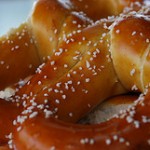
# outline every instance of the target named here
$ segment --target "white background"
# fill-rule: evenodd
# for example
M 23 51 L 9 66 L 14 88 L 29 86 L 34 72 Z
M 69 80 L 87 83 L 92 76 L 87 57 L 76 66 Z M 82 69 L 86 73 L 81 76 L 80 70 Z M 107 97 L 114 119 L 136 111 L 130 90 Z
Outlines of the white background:
M 4 34 L 12 27 L 17 27 L 18 25 L 26 20 L 31 11 L 34 0 L 0 0 L 0 36 Z

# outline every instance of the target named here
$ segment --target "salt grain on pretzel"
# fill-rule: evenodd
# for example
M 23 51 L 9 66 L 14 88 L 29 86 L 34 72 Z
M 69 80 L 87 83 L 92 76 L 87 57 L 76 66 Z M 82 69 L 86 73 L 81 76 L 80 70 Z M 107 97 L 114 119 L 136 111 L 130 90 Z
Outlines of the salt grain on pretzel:
M 76 149 L 111 149 L 112 147 L 116 149 L 133 149 L 140 148 L 149 149 L 149 135 L 150 137 L 149 119 L 150 115 L 149 110 L 149 92 L 148 94 L 149 80 L 149 34 L 149 6 L 147 1 L 129 1 L 119 0 L 115 2 L 111 0 L 107 3 L 102 1 L 87 1 L 89 0 L 76 1 L 38 0 L 35 5 L 32 13 L 27 23 L 22 25 L 7 36 L 1 38 L 0 49 L 4 52 L 0 55 L 1 63 L 0 70 L 2 79 L 1 88 L 8 86 L 20 79 L 33 74 L 26 83 L 16 88 L 16 92 L 12 97 L 5 99 L 8 101 L 5 107 L 1 103 L 2 111 L 6 106 L 11 111 L 10 120 L 6 124 L 2 122 L 1 129 L 4 133 L 0 137 L 4 145 L 8 142 L 9 148 L 18 149 Z M 71 124 L 66 122 L 76 122 L 84 116 L 105 99 L 122 93 L 131 92 L 131 89 L 139 92 L 143 92 L 146 96 L 141 95 L 134 105 L 125 111 L 106 122 L 96 125 L 87 126 Z M 94 20 L 108 15 L 120 15 L 117 17 L 108 17 L 108 19 L 102 19 L 94 23 Z M 124 13 L 120 14 L 125 6 L 129 6 L 131 3 L 131 7 L 125 8 Z M 4 121 L 9 115 L 7 112 L 2 119 Z M 11 133 L 8 140 L 5 136 Z M 13 69 L 17 72 L 12 76 Z M 10 127 L 5 131 L 5 125 Z M 10 54 L 11 59 L 7 59 Z M 14 66 L 15 62 L 17 62 L 17 66 Z M 36 69 L 36 74 L 32 73 Z M 35 68 L 42 63 L 37 69 Z M 104 10 L 104 15 L 101 14 Z

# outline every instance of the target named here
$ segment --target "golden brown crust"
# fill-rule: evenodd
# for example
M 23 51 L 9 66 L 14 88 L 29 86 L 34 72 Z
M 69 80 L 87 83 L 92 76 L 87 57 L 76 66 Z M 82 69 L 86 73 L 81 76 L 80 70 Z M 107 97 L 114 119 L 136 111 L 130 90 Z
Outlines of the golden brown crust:
M 90 24 L 89 20 L 81 15 L 83 14 L 78 11 L 82 11 L 93 20 L 98 19 L 111 15 L 116 15 L 123 11 L 123 8 L 125 8 L 125 6 L 129 6 L 135 0 L 120 0 L 116 1 L 110 0 L 107 3 L 103 0 L 98 0 L 100 1 L 94 0 L 81 0 L 83 1 L 73 0 L 68 2 L 68 0 L 63 1 L 55 0 L 40 0 L 38 1 L 37 1 L 32 13 L 31 17 L 29 20 L 32 31 L 33 34 L 37 42 L 38 52 L 41 59 L 41 60 L 46 57 L 51 55 L 54 52 L 52 51 L 57 49 L 59 35 L 62 29 L 63 25 L 70 25 L 72 24 L 68 23 L 66 18 L 71 15 L 75 16 L 78 15 L 78 17 L 76 18 L 71 19 L 75 21 L 81 20 L 85 23 L 86 21 L 86 24 Z M 144 1 L 138 0 L 142 3 Z M 82 27 L 83 23 L 81 23 Z M 69 29 L 68 27 L 68 31 L 70 31 Z
M 33 40 L 32 37 L 31 33 L 28 31 L 28 27 L 26 23 L 24 24 L 23 24 L 18 28 L 13 30 L 7 35 L 0 38 L 0 89 L 2 89 L 8 86 L 17 82 L 21 79 L 24 79 L 25 77 L 30 75 L 34 73 L 35 70 L 40 63 L 40 61 L 37 54 L 37 50 Z
M 0 146 L 0 150 L 9 150 L 11 149 L 7 146 Z
M 74 41 L 73 43 L 65 44 L 65 48 L 69 51 L 64 51 L 58 56 L 52 55 L 51 59 L 43 67 L 40 72 L 33 76 L 25 86 L 15 94 L 15 99 L 16 95 L 21 100 L 24 94 L 30 95 L 31 91 L 33 96 L 29 96 L 26 101 L 28 107 L 33 104 L 29 102 L 34 98 L 34 102 L 38 104 L 43 104 L 45 99 L 47 99 L 50 106 L 50 110 L 56 113 L 52 114 L 62 120 L 66 120 L 71 122 L 75 122 L 85 115 L 85 112 L 91 111 L 90 110 L 105 99 L 111 96 L 125 92 L 121 84 L 117 82 L 117 78 L 112 66 L 112 64 L 109 58 L 110 57 L 108 42 L 110 41 L 106 41 L 108 31 L 104 29 L 102 24 L 89 28 L 85 28 L 81 33 L 71 37 Z M 76 49 L 80 55 L 74 60 L 75 56 Z M 83 39 L 84 36 L 85 40 L 81 45 L 77 43 Z M 104 39 L 102 43 L 97 42 L 97 39 L 101 39 L 100 38 Z M 88 44 L 90 40 L 92 42 L 90 46 Z M 98 97 L 93 100 L 92 99 L 93 96 Z M 67 68 L 64 68 L 64 64 L 68 66 Z M 106 34 L 104 38 L 101 35 Z M 77 107 L 82 105 L 81 109 Z M 96 47 L 92 46 L 97 43 Z M 108 87 L 107 91 L 103 90 Z M 57 108 L 57 112 L 53 111 Z M 51 65 L 53 61 L 55 64 Z M 101 32 L 97 32 L 98 29 Z M 91 32 L 93 36 L 91 38 Z M 77 97 L 73 95 L 79 95 Z M 43 95 L 48 95 L 44 97 Z M 46 78 L 44 79 L 45 74 Z M 74 105 L 74 107 L 70 106 Z
M 32 28 L 32 32 L 37 42 L 37 46 L 40 51 L 39 50 L 39 55 L 41 58 L 42 59 L 47 56 L 51 54 L 56 47 L 57 45 L 57 41 L 60 30 L 64 20 L 69 12 L 59 3 L 55 0 L 47 1 L 49 0 L 38 0 L 36 4 L 30 19 L 30 24 Z M 44 13 L 41 13 L 42 12 Z
M 147 77 L 143 74 L 143 67 L 145 59 L 149 50 L 149 41 L 148 41 L 150 36 L 148 31 L 150 28 L 150 22 L 148 21 L 146 16 L 134 16 L 134 15 L 126 18 L 120 21 L 116 24 L 111 33 L 112 34 L 111 39 L 111 47 L 112 57 L 115 69 L 119 78 L 127 89 L 132 90 L 134 86 L 136 87 L 138 91 L 143 91 L 145 87 L 149 82 L 148 80 L 147 83 L 144 83 L 143 77 Z
M 1 131 L 0 138 L 0 146 L 7 144 L 8 140 L 8 138 L 6 137 L 8 137 L 10 133 L 14 132 L 15 128 L 14 124 L 13 126 L 13 121 L 18 115 L 19 113 L 20 115 L 21 110 L 20 108 L 15 105 L 17 104 L 14 104 L 5 100 L 0 99 L 0 127 Z
M 74 12 L 70 9 L 72 8 L 64 7 L 64 3 L 61 3 L 57 0 L 49 0 L 51 1 L 43 0 L 38 0 L 33 10 L 33 12 L 29 21 L 32 31 L 33 34 L 37 42 L 38 52 L 41 59 L 42 61 L 44 57 L 51 56 L 55 50 L 57 50 L 59 42 L 60 41 L 64 40 L 64 37 L 61 37 L 61 35 L 65 36 L 78 28 L 80 29 L 83 28 L 83 25 L 89 24 L 89 22 L 86 17 L 82 17 L 78 12 L 76 13 L 72 13 Z M 76 26 L 78 25 L 82 26 L 81 27 Z M 64 31 L 63 29 L 67 26 Z M 40 13 L 43 12 L 42 14 Z
M 104 18 L 109 16 L 118 15 L 122 12 L 124 8 L 131 5 L 131 3 L 138 2 L 143 3 L 143 0 L 114 0 L 116 1 L 112 0 L 107 0 L 107 2 L 103 0 L 71 0 L 72 4 L 72 6 L 71 4 L 73 10 L 79 11 L 83 11 L 87 16 L 91 18 L 95 21 L 99 19 Z
M 149 31 L 149 27 L 148 12 L 142 8 L 142 3 L 136 3 L 137 7 L 133 7 L 119 17 L 111 17 L 93 23 L 94 17 L 92 12 L 97 12 L 99 8 L 105 4 L 107 10 L 112 3 L 113 7 L 110 13 L 115 14 L 123 10 L 122 9 L 133 1 L 125 0 L 111 1 L 108 5 L 102 1 L 95 1 L 96 8 L 92 4 L 89 10 L 82 9 L 90 17 L 88 18 L 78 11 L 86 5 L 80 5 L 78 1 L 72 1 L 68 4 L 58 0 L 39 0 L 36 4 L 28 23 L 27 34 L 20 43 L 23 50 L 23 54 L 19 56 L 19 52 L 9 61 L 15 64 L 14 60 L 21 56 L 31 55 L 31 59 L 18 59 L 20 63 L 26 62 L 22 70 L 29 75 L 30 71 L 26 70 L 26 64 L 33 61 L 34 64 L 43 62 L 37 69 L 35 74 L 30 78 L 26 84 L 18 88 L 15 94 L 6 100 L 10 101 L 6 106 L 0 105 L 2 113 L 6 107 L 10 109 L 2 118 L 10 127 L 6 131 L 4 121 L 0 129 L 4 130 L 0 137 L 0 142 L 4 140 L 4 144 L 6 144 L 5 136 L 8 132 L 13 132 L 15 146 L 19 149 L 47 149 L 52 148 L 65 149 L 69 148 L 76 149 L 97 149 L 101 146 L 102 149 L 107 149 L 109 144 L 111 149 L 112 147 L 126 149 L 129 145 L 131 149 L 140 146 L 145 149 L 149 147 L 149 134 L 146 130 L 150 131 L 149 124 L 149 96 L 144 100 L 140 97 L 141 103 L 137 102 L 133 108 L 128 112 L 122 115 L 100 125 L 85 127 L 60 122 L 54 119 L 55 118 L 68 122 L 75 122 L 80 119 L 105 99 L 118 94 L 133 90 L 143 92 L 146 85 L 150 83 L 147 75 L 149 71 Z M 28 50 L 22 45 L 24 40 L 30 41 L 31 37 L 34 39 L 34 43 Z M 7 85 L 22 77 L 18 70 L 17 74 L 15 79 L 9 81 L 1 86 Z M 115 134 L 120 137 L 112 142 L 110 139 Z M 12 114 L 9 121 L 7 117 L 10 110 Z M 12 145 L 12 136 L 8 143 L 11 148 Z M 65 135 L 64 143 L 59 139 Z M 7 79 L 3 77 L 7 72 L 3 71 L 2 78 Z M 140 119 L 144 113 L 144 121 Z M 87 4 L 91 5 L 91 1 L 87 1 Z M 12 35 L 11 39 L 18 37 Z M 7 43 L 3 43 L 6 44 L 3 49 L 7 48 Z M 15 106 L 16 103 L 23 108 Z M 16 52 L 20 47 L 16 46 Z M 18 44 L 18 40 L 15 40 L 16 44 Z M 52 140 L 48 140 L 49 135 Z M 14 131 L 14 127 L 16 128 L 17 132 Z M 142 139 L 139 137 L 142 133 Z M 12 126 L 12 122 L 16 125 Z M 31 30 L 31 35 L 28 34 Z M 125 86 L 127 90 L 122 87 Z M 114 8 L 118 8 L 116 11 Z M 9 57 L 3 57 L 6 59 Z M 139 124 L 141 125 L 139 130 Z
M 149 119 L 150 115 L 149 108 L 150 104 L 149 99 L 149 93 L 143 101 L 138 103 L 128 111 L 104 123 L 97 125 L 76 125 L 63 122 L 57 120 L 51 117 L 49 120 L 44 120 L 41 118 L 36 117 L 25 122 L 21 125 L 22 129 L 20 132 L 16 132 L 14 139 L 15 146 L 19 149 L 23 148 L 36 150 L 41 149 L 46 150 L 50 148 L 53 149 L 53 148 L 57 149 L 66 150 L 80 150 L 84 149 L 95 150 L 99 150 L 99 148 L 104 149 L 111 149 L 112 147 L 115 149 L 123 149 L 127 150 L 132 149 L 144 149 L 148 150 L 150 146 L 149 140 L 150 132 L 149 134 L 150 128 L 150 124 Z M 25 136 L 27 137 L 25 141 Z M 141 104 L 144 103 L 144 106 Z M 131 98 L 132 100 L 132 95 Z

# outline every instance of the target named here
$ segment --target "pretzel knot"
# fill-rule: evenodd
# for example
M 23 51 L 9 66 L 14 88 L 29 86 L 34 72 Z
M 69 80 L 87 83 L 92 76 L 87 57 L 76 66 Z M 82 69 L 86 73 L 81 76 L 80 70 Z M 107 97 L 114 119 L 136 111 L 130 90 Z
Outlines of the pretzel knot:
M 84 149 L 88 150 L 111 149 L 150 149 L 150 113 L 149 86 L 150 80 L 149 76 L 150 68 L 150 32 L 150 6 L 148 0 L 119 0 L 115 1 L 111 0 L 106 1 L 100 0 L 63 0 L 37 0 L 34 6 L 31 14 L 27 21 L 0 38 L 0 89 L 4 90 L 9 85 L 13 91 L 11 96 L 1 96 L 0 107 L 0 141 L 1 149 L 28 150 L 80 150 Z M 106 99 L 115 100 L 121 103 L 130 101 L 130 107 L 105 122 L 93 125 L 74 124 L 76 123 Z M 131 95 L 119 96 L 122 94 L 129 94 Z

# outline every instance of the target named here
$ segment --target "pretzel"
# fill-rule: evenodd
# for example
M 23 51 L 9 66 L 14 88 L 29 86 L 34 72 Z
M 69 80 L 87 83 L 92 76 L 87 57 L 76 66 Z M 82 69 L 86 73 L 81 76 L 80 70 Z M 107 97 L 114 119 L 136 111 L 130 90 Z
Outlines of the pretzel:
M 38 66 L 43 63 L 45 59 L 51 55 L 53 49 L 57 49 L 58 38 L 62 38 L 64 32 L 67 34 L 74 32 L 78 29 L 78 32 L 87 25 L 92 23 L 94 19 L 98 19 L 107 15 L 116 15 L 120 13 L 125 6 L 130 5 L 132 1 L 126 1 L 122 0 L 114 1 L 110 0 L 107 4 L 103 0 L 95 1 L 88 1 L 90 0 L 82 1 L 76 1 L 72 0 L 69 4 L 67 0 L 63 1 L 51 0 L 50 1 L 44 0 L 39 0 L 34 8 L 31 16 L 29 20 L 31 20 L 23 24 L 19 27 L 15 29 L 10 31 L 7 35 L 2 36 L 0 39 L 0 48 L 2 52 L 0 56 L 0 73 L 1 71 L 0 77 L 1 81 L 0 89 L 3 89 L 8 86 L 18 81 L 23 79 L 27 76 L 32 75 Z M 84 13 L 87 14 L 91 18 L 85 17 Z M 72 20 L 74 20 L 74 23 L 77 21 L 77 25 L 72 23 Z M 105 8 L 105 12 L 104 14 L 102 8 Z M 61 25 L 67 25 L 66 28 Z M 62 31 L 59 36 L 60 29 Z M 91 2 L 93 2 L 94 5 L 91 5 Z M 11 59 L 8 58 L 11 56 Z M 78 11 L 84 12 L 82 13 Z M 42 15 L 41 10 L 43 13 Z
M 136 101 L 135 105 L 131 107 L 125 112 L 106 122 L 100 124 L 94 125 L 79 125 L 71 124 L 57 120 L 58 119 L 52 118 L 49 120 L 40 117 L 36 117 L 23 123 L 21 126 L 23 129 L 19 132 L 14 133 L 14 140 L 15 146 L 19 149 L 41 149 L 45 150 L 50 149 L 63 149 L 80 150 L 84 149 L 93 150 L 98 150 L 99 148 L 104 149 L 111 149 L 112 147 L 115 149 L 149 149 L 150 145 L 149 136 L 150 138 L 150 114 L 149 109 L 150 103 L 149 98 L 149 93 L 144 99 L 142 96 Z M 127 97 L 128 99 L 132 99 L 132 97 Z
M 37 69 L 35 74 L 22 86 L 21 84 L 16 90 L 16 94 L 6 100 L 16 104 L 17 106 L 15 110 L 19 116 L 13 115 L 17 118 L 10 122 L 16 126 L 17 133 L 15 132 L 13 127 L 9 129 L 13 132 L 7 137 L 12 137 L 11 135 L 14 135 L 14 141 L 12 146 L 12 140 L 9 141 L 10 149 L 13 146 L 22 149 L 22 146 L 28 148 L 36 149 L 37 146 L 35 142 L 42 144 L 42 149 L 46 148 L 47 144 L 53 149 L 55 148 L 50 143 L 45 143 L 48 141 L 44 138 L 49 135 L 49 131 L 45 130 L 45 124 L 51 124 L 53 120 L 55 125 L 59 126 L 59 122 L 55 121 L 55 118 L 68 122 L 76 122 L 89 112 L 106 98 L 133 90 L 143 92 L 150 82 L 146 77 L 147 70 L 149 70 L 149 67 L 147 59 L 149 55 L 147 55 L 149 43 L 149 34 L 146 32 L 149 28 L 148 14 L 149 6 L 139 9 L 143 6 L 138 3 L 138 9 L 134 7 L 132 9 L 137 11 L 126 13 L 115 19 L 102 20 L 93 25 L 92 16 L 91 19 L 87 18 L 80 14 L 73 12 L 76 10 L 66 7 L 69 5 L 63 5 L 59 1 L 53 0 L 41 0 L 36 3 L 31 16 L 25 28 L 27 29 L 27 40 L 29 40 L 31 44 L 31 50 L 29 50 L 35 60 L 29 59 L 27 62 L 28 70 L 27 72 L 22 68 L 28 75 L 32 74 L 38 64 L 43 63 Z M 135 62 L 130 59 L 125 60 L 123 55 L 119 53 L 124 44 L 130 45 L 130 40 L 134 42 L 139 39 L 131 38 L 137 33 L 133 33 L 133 29 L 129 28 L 127 33 L 124 32 L 125 35 L 130 35 L 128 38 L 124 37 L 122 33 L 125 27 L 131 26 L 131 23 L 137 23 L 136 30 L 144 24 L 145 27 L 136 32 L 143 34 L 140 42 L 146 46 L 142 49 L 147 50 L 144 54 L 138 53 L 137 57 L 139 61 Z M 18 142 L 22 143 L 22 139 L 19 135 L 35 121 L 40 119 L 42 122 L 35 124 L 39 127 L 36 131 L 29 128 L 29 132 L 25 132 L 25 133 L 33 143 L 19 146 Z M 30 131 L 40 132 L 39 129 L 43 130 L 43 134 L 40 139 L 32 140 L 31 137 Z M 120 63 L 123 60 L 129 64 L 129 69 L 126 76 L 124 74 L 121 70 Z M 24 77 L 24 73 L 15 75 L 15 79 L 11 78 L 7 84 L 2 84 L 3 87 L 19 79 Z M 112 119 L 112 126 L 114 120 L 120 124 L 122 124 L 122 119 Z M 140 132 L 146 135 L 145 139 L 148 140 L 149 133 L 145 133 L 142 128 Z M 134 149 L 139 143 L 143 146 L 143 141 L 139 140 L 136 144 L 133 144 Z M 130 49 L 134 52 L 137 46 L 131 44 L 133 50 L 129 47 L 128 53 Z M 25 48 L 22 56 L 24 56 L 28 53 Z M 30 67 L 30 61 L 33 61 L 34 67 Z M 122 59 L 118 59 L 117 53 L 120 54 Z M 80 141 L 86 144 L 87 139 Z M 106 140 L 106 144 L 110 144 L 110 140 Z M 143 65 L 138 65 L 141 59 Z M 39 15 L 43 10 L 43 16 Z M 20 38 L 24 41 L 25 36 Z M 28 45 L 24 43 L 19 46 Z M 8 104 L 10 110 L 13 108 Z M 120 48 L 118 45 L 118 39 L 120 44 Z M 6 79 L 7 78 L 2 75 L 2 78 Z M 3 139 L 7 139 L 2 135 L 2 139 Z M 134 132 L 133 128 L 129 126 L 129 127 Z M 100 142 L 97 142 L 101 145 L 104 145 Z M 83 147 L 80 144 L 79 149 Z M 102 125 L 98 126 L 103 129 Z M 34 43 L 30 38 L 34 39 Z M 12 61 L 12 65 L 16 62 Z M 4 134 L 8 134 L 6 130 Z M 57 130 L 52 130 L 57 133 Z M 94 143 L 91 138 L 91 143 Z M 27 60 L 25 58 L 21 61 Z M 55 14 L 53 13 L 55 9 Z M 30 32 L 32 33 L 30 37 Z M 5 47 L 5 42 L 3 43 Z M 4 74 L 6 73 L 4 69 Z

